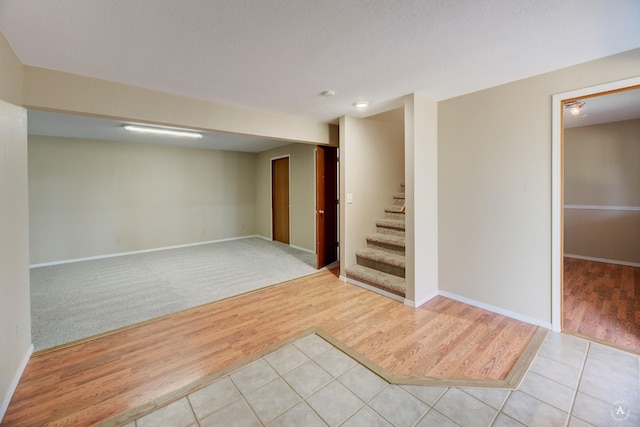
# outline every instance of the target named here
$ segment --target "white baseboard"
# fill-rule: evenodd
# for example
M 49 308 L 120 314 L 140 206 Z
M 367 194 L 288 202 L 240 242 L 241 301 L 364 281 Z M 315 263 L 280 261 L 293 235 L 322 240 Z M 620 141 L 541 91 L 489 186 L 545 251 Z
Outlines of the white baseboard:
M 229 241 L 239 240 L 257 237 L 264 238 L 264 237 L 256 235 L 250 235 L 244 236 L 222 239 L 202 242 L 200 242 L 178 245 L 134 251 L 110 254 L 88 257 L 79 258 L 50 262 L 34 264 L 30 264 L 29 268 L 33 268 L 67 264 L 77 262 L 110 258 L 122 256 L 146 253 L 173 249 L 177 249 L 198 246 Z
M 289 246 L 292 248 L 309 253 L 314 254 L 316 254 L 316 252 L 302 247 L 291 244 Z
M 290 244 L 289 245 L 290 247 L 295 249 L 303 251 L 308 253 L 315 254 L 316 252 L 296 245 Z M 257 237 L 267 241 L 273 241 L 273 239 L 265 236 L 259 235 L 251 236 L 252 237 Z
M 421 306 L 437 296 L 438 296 L 438 291 L 436 291 L 432 293 L 421 299 L 416 302 L 405 299 L 404 304 L 408 306 L 413 308 L 417 308 Z
M 517 313 L 495 306 L 477 301 L 441 290 L 438 291 L 438 295 L 448 298 L 470 305 L 480 308 L 508 317 L 541 327 L 548 329 L 552 329 L 552 326 L 550 322 L 544 322 L 534 318 Z
M 349 278 L 344 277 L 344 281 L 348 283 L 368 290 L 377 293 L 381 295 L 395 300 L 404 303 L 404 298 L 392 293 L 383 290 L 369 285 L 365 283 Z M 341 280 L 343 277 L 341 275 Z
M 28 349 L 21 362 L 6 392 L 0 407 L 0 422 L 1 422 L 8 408 L 9 404 L 18 385 L 20 379 L 34 350 L 33 344 L 31 344 Z
M 580 255 L 570 254 L 564 254 L 564 257 L 584 260 L 598 262 L 614 264 L 633 267 L 640 267 L 640 263 L 636 263 L 627 261 L 614 260 L 601 258 L 584 256 Z

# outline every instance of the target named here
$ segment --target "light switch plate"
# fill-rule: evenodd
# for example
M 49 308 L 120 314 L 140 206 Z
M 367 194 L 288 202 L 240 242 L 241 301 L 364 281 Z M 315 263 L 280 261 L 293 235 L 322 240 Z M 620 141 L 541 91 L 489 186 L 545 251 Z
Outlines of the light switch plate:
M 346 201 L 348 204 L 352 204 L 353 202 L 353 193 L 347 193 L 346 196 Z

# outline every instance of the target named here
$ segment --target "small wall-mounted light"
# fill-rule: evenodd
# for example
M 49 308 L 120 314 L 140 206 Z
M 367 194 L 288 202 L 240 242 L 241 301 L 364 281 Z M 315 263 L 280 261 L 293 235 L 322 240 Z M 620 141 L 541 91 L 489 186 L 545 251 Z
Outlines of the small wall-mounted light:
M 195 132 L 186 131 L 163 128 L 150 127 L 134 125 L 124 125 L 124 130 L 140 133 L 146 133 L 169 136 L 182 137 L 192 138 L 197 139 L 203 138 L 202 134 Z

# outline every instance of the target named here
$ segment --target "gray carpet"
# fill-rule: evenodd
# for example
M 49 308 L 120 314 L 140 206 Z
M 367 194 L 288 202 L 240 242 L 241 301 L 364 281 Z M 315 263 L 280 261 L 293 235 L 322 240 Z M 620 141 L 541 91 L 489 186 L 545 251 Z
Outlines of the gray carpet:
M 315 255 L 291 248 L 287 245 L 258 238 L 249 238 L 211 244 L 53 266 L 33 268 L 31 272 L 31 293 L 32 337 L 35 350 L 45 349 L 242 293 L 310 274 L 315 273 Z

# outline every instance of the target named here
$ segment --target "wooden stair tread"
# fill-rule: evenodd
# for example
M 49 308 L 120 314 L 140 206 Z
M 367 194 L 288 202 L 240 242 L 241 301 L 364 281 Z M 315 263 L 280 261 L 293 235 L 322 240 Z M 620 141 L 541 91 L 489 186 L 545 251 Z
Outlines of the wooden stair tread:
M 405 279 L 399 277 L 366 267 L 358 265 L 354 265 L 347 268 L 346 271 L 347 277 L 363 282 L 395 294 L 404 297 L 406 292 L 406 284 Z
M 405 193 L 403 192 L 401 193 L 397 193 L 393 195 L 393 198 L 396 199 L 405 199 Z
M 390 265 L 401 268 L 406 268 L 406 257 L 401 255 L 394 254 L 380 250 L 369 248 L 357 250 L 356 252 L 356 256 L 366 258 L 376 262 L 385 264 Z

